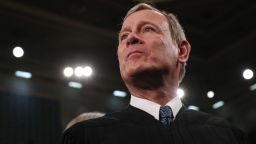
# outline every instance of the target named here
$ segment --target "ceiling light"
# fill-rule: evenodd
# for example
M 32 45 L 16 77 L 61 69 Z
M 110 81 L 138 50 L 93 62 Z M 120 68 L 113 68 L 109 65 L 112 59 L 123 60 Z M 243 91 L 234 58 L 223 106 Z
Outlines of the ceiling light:
M 91 76 L 93 71 L 92 72 L 92 68 L 89 66 L 87 66 L 83 68 L 83 75 L 87 77 Z
M 244 79 L 248 80 L 252 78 L 254 74 L 252 70 L 250 69 L 246 69 L 243 71 L 243 75 Z
M 77 77 L 81 77 L 83 74 L 83 68 L 79 66 L 75 68 L 75 74 Z
M 223 106 L 224 105 L 224 101 L 219 101 L 215 103 L 211 106 L 213 107 L 211 108 L 216 109 Z
M 208 91 L 207 94 L 208 99 L 209 98 L 213 98 L 214 96 L 214 92 L 212 91 Z
M 78 82 L 74 82 L 72 81 L 68 83 L 69 86 L 73 88 L 82 88 L 82 84 Z
M 13 55 L 18 58 L 22 57 L 24 55 L 24 51 L 20 46 L 19 48 L 18 46 L 14 48 L 13 51 Z
M 180 88 L 178 88 L 176 93 L 178 97 L 179 96 L 181 98 L 183 98 L 185 94 L 184 90 Z
M 64 76 L 69 77 L 71 77 L 72 76 L 74 72 L 72 68 L 70 67 L 66 67 L 63 72 L 64 74 Z
M 16 77 L 19 77 L 28 79 L 32 78 L 32 73 L 23 71 L 16 71 L 15 74 Z
M 118 90 L 114 90 L 116 91 L 113 91 L 113 95 L 117 97 L 126 97 L 127 95 L 127 93 L 123 91 Z
M 193 105 L 189 105 L 191 106 L 188 106 L 188 109 L 199 111 L 199 107 Z
M 249 89 L 252 91 L 256 90 L 256 83 L 252 85 L 251 85 Z

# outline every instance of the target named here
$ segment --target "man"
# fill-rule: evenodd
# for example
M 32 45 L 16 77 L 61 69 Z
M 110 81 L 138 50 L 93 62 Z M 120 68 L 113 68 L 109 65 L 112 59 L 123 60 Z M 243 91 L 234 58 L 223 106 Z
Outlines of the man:
M 246 143 L 243 133 L 231 127 L 223 121 L 207 114 L 186 109 L 182 104 L 180 99 L 176 95 L 176 91 L 183 77 L 185 70 L 185 66 L 189 56 L 190 50 L 190 45 L 186 38 L 182 28 L 178 22 L 174 15 L 165 13 L 158 10 L 149 5 L 143 3 L 137 5 L 130 10 L 124 19 L 122 27 L 119 35 L 118 56 L 121 75 L 125 83 L 131 94 L 131 99 L 130 104 L 126 110 L 110 114 L 100 118 L 83 122 L 73 126 L 64 133 L 62 140 L 63 144 L 96 144 L 100 143 L 105 144 L 175 144 L 231 144 Z

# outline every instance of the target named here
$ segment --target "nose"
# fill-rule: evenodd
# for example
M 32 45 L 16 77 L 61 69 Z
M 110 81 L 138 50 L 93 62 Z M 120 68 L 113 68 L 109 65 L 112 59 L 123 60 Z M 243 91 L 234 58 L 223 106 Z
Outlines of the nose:
M 139 39 L 137 35 L 132 34 L 128 39 L 127 41 L 127 45 L 141 44 L 142 44 L 142 40 Z

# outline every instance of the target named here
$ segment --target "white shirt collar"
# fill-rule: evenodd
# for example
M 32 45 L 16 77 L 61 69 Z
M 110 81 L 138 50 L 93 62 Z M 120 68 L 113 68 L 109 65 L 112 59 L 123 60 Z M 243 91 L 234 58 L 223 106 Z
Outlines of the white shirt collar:
M 155 119 L 159 120 L 159 112 L 161 105 L 158 104 L 153 102 L 146 99 L 144 99 L 131 95 L 130 105 L 131 105 L 148 113 L 155 117 Z M 179 97 L 177 96 L 170 101 L 165 105 L 167 105 L 171 107 L 173 113 L 174 119 L 181 108 L 182 107 L 182 103 Z

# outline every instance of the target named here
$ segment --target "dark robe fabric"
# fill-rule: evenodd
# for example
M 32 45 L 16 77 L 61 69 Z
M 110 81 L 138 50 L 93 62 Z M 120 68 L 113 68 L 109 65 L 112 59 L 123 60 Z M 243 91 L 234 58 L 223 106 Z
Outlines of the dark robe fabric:
M 170 127 L 165 127 L 161 122 L 157 120 L 151 115 L 143 111 L 132 106 L 128 106 L 126 110 L 120 112 L 116 112 L 96 119 L 84 121 L 76 124 L 64 132 L 63 134 L 61 143 L 64 144 L 247 144 L 248 142 L 246 137 L 243 132 L 230 126 L 230 125 L 223 120 L 209 115 L 208 114 L 192 110 L 189 110 L 184 107 L 180 110 Z

